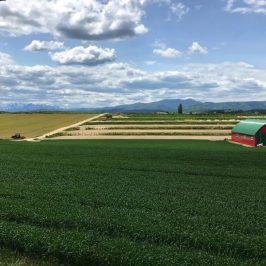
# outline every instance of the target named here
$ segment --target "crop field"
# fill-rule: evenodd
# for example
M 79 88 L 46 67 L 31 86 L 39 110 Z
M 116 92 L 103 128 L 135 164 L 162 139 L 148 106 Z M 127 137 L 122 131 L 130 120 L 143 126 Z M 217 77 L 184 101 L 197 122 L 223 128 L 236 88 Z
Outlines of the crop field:
M 93 114 L 65 113 L 53 113 L 49 114 L 41 113 L 17 113 L 13 114 L 7 113 L 0 113 L 0 139 L 6 139 L 10 138 L 13 134 L 17 133 L 21 133 L 23 135 L 28 138 L 36 137 L 62 127 L 70 125 L 84 120 L 93 116 Z
M 171 139 L 194 138 L 200 139 L 208 137 L 209 140 L 220 140 L 229 139 L 230 137 L 232 127 L 241 119 L 246 117 L 229 114 L 231 115 L 203 114 L 197 115 L 183 114 L 185 115 L 171 114 L 166 114 L 162 115 L 154 114 L 122 114 L 118 115 L 115 114 L 111 115 L 104 115 L 97 119 L 88 122 L 78 127 L 68 129 L 52 137 L 64 139 L 97 139 L 104 139 L 108 138 L 119 139 L 126 137 L 134 139 L 143 139 L 148 137 L 160 139 L 165 138 Z M 257 116 L 248 116 L 252 118 Z
M 119 121 L 124 120 L 142 121 L 163 120 L 170 120 L 168 121 L 175 120 L 225 120 L 236 120 L 248 118 L 261 118 L 259 119 L 266 118 L 266 116 L 264 115 L 248 115 L 228 114 L 156 114 L 143 113 L 138 114 L 124 114 L 115 116 L 111 119 Z
M 37 259 L 53 261 L 67 265 L 240 265 L 266 265 L 266 150 L 262 148 L 248 148 L 224 142 L 165 140 L 102 140 L 46 141 L 39 142 L 18 142 L 0 141 L 0 250 L 7 250 L 33 261 Z

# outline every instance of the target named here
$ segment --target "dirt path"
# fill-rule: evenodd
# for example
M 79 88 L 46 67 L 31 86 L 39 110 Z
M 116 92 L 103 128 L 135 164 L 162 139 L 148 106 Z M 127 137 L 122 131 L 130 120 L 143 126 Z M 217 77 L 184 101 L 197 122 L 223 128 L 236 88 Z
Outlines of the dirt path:
M 47 133 L 38 137 L 34 138 L 29 138 L 25 140 L 27 141 L 42 140 L 46 138 L 46 137 L 63 131 L 69 128 L 74 127 L 80 126 L 81 124 L 92 121 L 93 120 L 97 119 L 105 115 L 106 114 L 101 114 L 94 116 L 82 121 L 80 121 L 74 124 L 69 125 L 65 127 L 60 128 L 53 131 Z
M 162 139 L 168 140 L 166 139 L 173 140 L 179 140 L 177 139 L 184 140 L 202 140 L 219 141 L 230 138 L 230 136 L 181 136 L 103 136 L 97 135 L 99 136 L 65 136 L 53 138 L 53 139 L 60 140 L 88 140 L 90 139 L 95 140 L 99 139 L 100 140 L 107 139 L 105 140 L 111 139 L 109 140 L 129 139 L 133 139 L 131 140 L 138 139 L 142 139 L 147 140 L 149 139 L 154 140 L 159 139 L 164 140 Z

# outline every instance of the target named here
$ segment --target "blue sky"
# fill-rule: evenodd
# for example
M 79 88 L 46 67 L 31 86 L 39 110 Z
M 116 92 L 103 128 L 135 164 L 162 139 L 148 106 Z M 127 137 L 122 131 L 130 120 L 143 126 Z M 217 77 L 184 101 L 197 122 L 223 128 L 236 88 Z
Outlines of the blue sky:
M 184 1 L 174 0 L 76 0 L 51 0 L 14 0 L 0 3 L 0 106 L 25 103 L 57 105 L 64 107 L 91 107 L 153 101 L 174 98 L 192 98 L 203 101 L 266 100 L 266 31 L 265 27 L 266 17 L 266 0 L 188 0 Z

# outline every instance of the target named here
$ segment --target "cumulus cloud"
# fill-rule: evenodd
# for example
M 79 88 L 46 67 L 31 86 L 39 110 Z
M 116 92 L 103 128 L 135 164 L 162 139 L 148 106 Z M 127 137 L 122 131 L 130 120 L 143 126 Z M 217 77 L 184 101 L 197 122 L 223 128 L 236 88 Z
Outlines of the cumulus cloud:
M 14 62 L 11 56 L 12 55 L 8 55 L 10 54 L 0 52 L 0 65 L 7 65 L 14 64 Z
M 227 4 L 225 10 L 232 13 L 240 13 L 244 14 L 249 13 L 253 13 L 262 14 L 266 15 L 266 0 L 237 0 L 239 1 L 233 0 L 227 0 Z
M 189 54 L 208 54 L 208 50 L 207 48 L 202 46 L 197 42 L 193 42 L 189 48 L 188 51 Z
M 174 58 L 179 57 L 183 54 L 181 52 L 173 48 L 158 48 L 153 50 L 153 53 L 159 56 L 167 58 Z
M 59 64 L 66 65 L 82 65 L 93 66 L 103 64 L 109 62 L 111 62 L 115 60 L 115 50 L 113 49 L 106 48 L 102 48 L 95 46 L 90 46 L 86 48 L 81 46 L 80 46 L 60 52 L 58 52 L 51 54 L 50 55 L 52 60 L 58 62 Z
M 51 41 L 45 41 L 33 40 L 33 41 L 23 49 L 26 51 L 44 51 L 55 50 L 59 50 L 64 49 L 64 44 L 63 42 Z
M 144 6 L 147 0 L 111 0 L 107 1 L 97 0 L 79 0 L 75 1 L 71 0 L 55 0 L 51 1 L 45 0 L 13 0 L 6 2 L 0 6 L 0 32 L 15 36 L 28 35 L 34 33 L 51 33 L 55 36 L 77 39 L 88 40 L 94 40 L 117 39 L 144 34 L 148 31 L 141 21 L 144 14 Z
M 257 100 L 256 99 L 266 100 L 266 70 L 260 69 L 245 63 L 227 63 L 219 64 L 195 64 L 179 65 L 175 70 L 169 71 L 142 71 L 126 64 L 118 63 L 113 63 L 97 66 L 89 67 L 57 66 L 59 67 L 39 66 L 0 65 L 0 87 L 1 103 L 13 103 L 17 102 L 50 104 L 62 106 L 81 107 L 92 107 L 130 103 L 138 101 L 146 102 L 159 100 L 165 98 L 183 98 L 192 97 L 198 100 L 209 101 Z

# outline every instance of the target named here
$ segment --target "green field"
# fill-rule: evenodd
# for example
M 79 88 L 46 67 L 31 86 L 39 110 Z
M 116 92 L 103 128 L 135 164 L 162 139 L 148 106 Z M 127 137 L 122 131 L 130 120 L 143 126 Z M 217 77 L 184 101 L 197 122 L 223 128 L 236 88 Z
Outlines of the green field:
M 0 113 L 0 139 L 5 139 L 10 138 L 13 134 L 18 133 L 22 133 L 26 138 L 36 137 L 57 129 L 63 127 L 82 121 L 93 116 L 93 114 L 63 113 L 54 113 L 50 114 L 40 113 L 30 113 L 28 114 L 24 113 L 14 114 L 10 114 Z
M 56 260 L 65 264 L 78 265 L 266 265 L 266 150 L 262 148 L 247 148 L 225 142 L 191 141 L 143 141 L 139 140 L 123 141 L 95 141 L 45 141 L 37 143 L 0 141 L 0 246 L 20 253 L 29 258 L 44 260 Z
M 166 121 L 177 120 L 223 120 L 234 119 L 236 120 L 248 118 L 262 118 L 266 116 L 264 115 L 255 115 L 249 114 L 251 115 L 231 114 L 207 114 L 209 113 L 203 114 L 175 114 L 177 113 L 169 114 L 164 114 L 144 113 L 134 113 L 130 114 L 123 114 L 124 117 L 120 117 L 116 118 L 114 114 L 111 120 L 113 121 L 124 121 L 128 120 L 139 121 L 145 121 L 162 120 Z

